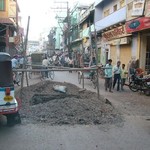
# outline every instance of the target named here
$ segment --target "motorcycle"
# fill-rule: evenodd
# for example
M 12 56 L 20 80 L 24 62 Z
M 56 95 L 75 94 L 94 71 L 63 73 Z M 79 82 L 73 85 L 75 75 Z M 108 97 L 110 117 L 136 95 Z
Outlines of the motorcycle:
M 11 63 L 11 59 L 10 55 L 6 53 L 0 52 L 0 71 L 1 69 L 0 78 L 0 115 L 5 115 L 7 118 L 7 125 L 9 126 L 13 126 L 13 125 L 21 123 L 21 119 L 19 113 L 19 98 L 18 100 L 15 96 L 13 80 L 13 76 Z
M 129 89 L 134 92 L 140 91 L 143 92 L 148 96 L 150 95 L 150 77 L 149 76 L 145 77 L 142 77 L 142 78 L 138 76 L 135 74 L 134 73 L 131 77 L 131 82 L 129 84 Z

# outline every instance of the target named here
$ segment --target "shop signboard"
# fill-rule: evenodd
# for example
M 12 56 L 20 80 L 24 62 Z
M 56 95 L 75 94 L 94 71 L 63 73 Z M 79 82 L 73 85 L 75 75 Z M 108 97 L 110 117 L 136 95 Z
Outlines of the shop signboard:
M 148 0 L 146 1 L 145 10 L 145 17 L 150 17 L 150 0 Z
M 143 18 L 138 18 L 133 20 L 126 23 L 126 29 L 127 33 L 130 33 L 139 31 L 150 28 L 150 18 L 148 17 L 141 17 Z
M 133 17 L 136 16 L 142 16 L 143 14 L 145 2 L 145 0 L 134 0 L 133 3 L 132 11 L 132 15 Z
M 109 41 L 113 39 L 117 39 L 118 38 L 127 36 L 126 30 L 125 29 L 125 25 L 124 25 L 117 27 L 113 29 L 103 33 L 102 35 L 104 39 L 105 38 L 108 42 Z
M 129 44 L 131 40 L 130 41 L 130 37 L 124 37 L 122 38 L 116 39 L 109 42 L 110 45 L 120 45 Z

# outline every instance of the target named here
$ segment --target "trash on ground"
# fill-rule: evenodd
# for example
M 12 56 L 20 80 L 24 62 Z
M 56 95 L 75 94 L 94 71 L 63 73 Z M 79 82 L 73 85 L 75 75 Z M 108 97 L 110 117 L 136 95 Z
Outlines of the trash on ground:
M 67 90 L 66 86 L 56 85 L 54 85 L 53 88 L 54 90 L 59 92 L 66 93 Z

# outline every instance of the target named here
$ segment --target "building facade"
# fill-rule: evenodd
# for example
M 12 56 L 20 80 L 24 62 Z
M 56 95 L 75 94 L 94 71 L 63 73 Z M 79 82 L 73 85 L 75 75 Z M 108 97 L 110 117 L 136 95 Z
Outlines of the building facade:
M 127 66 L 130 61 L 136 61 L 140 64 L 136 67 L 139 67 L 146 71 L 150 69 L 150 42 L 149 33 L 150 23 L 149 19 L 150 15 L 150 9 L 149 11 L 150 5 L 150 0 L 140 0 L 136 1 L 132 0 L 96 0 L 95 3 L 95 27 L 97 32 L 100 33 L 100 37 L 98 37 L 98 47 L 100 51 L 100 59 L 102 64 L 106 64 L 107 61 L 110 57 L 113 61 L 113 65 L 114 64 L 119 60 Z
M 128 0 L 127 3 L 127 16 L 126 29 L 127 33 L 132 34 L 132 42 L 133 40 L 138 44 L 134 47 L 132 47 L 132 59 L 140 60 L 139 61 L 139 67 L 146 71 L 150 71 L 150 0 L 142 0 L 138 1 Z
M 125 25 L 126 19 L 126 1 L 124 0 L 100 0 L 96 0 L 95 3 L 95 27 L 100 36 L 98 39 L 98 47 L 100 55 L 100 61 L 102 64 L 106 64 L 108 59 L 110 59 L 110 57 L 113 61 L 113 66 L 119 60 L 121 60 L 121 62 L 127 65 L 130 60 L 132 56 L 132 52 L 131 45 L 137 44 L 133 42 L 131 42 L 131 34 L 128 34 L 126 31 Z
M 0 30 L 0 51 L 3 52 L 7 52 L 11 55 L 16 54 L 18 50 L 18 47 L 20 43 L 20 38 L 19 31 L 22 31 L 20 30 L 19 29 L 18 18 L 19 8 L 18 4 L 16 0 L 1 0 L 0 3 Z

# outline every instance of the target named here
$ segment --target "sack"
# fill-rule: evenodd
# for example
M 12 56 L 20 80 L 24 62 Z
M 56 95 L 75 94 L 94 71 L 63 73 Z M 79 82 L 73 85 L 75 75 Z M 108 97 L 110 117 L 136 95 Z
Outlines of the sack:
M 66 86 L 56 85 L 54 85 L 53 88 L 55 91 L 60 91 L 58 92 L 66 93 L 67 89 Z

